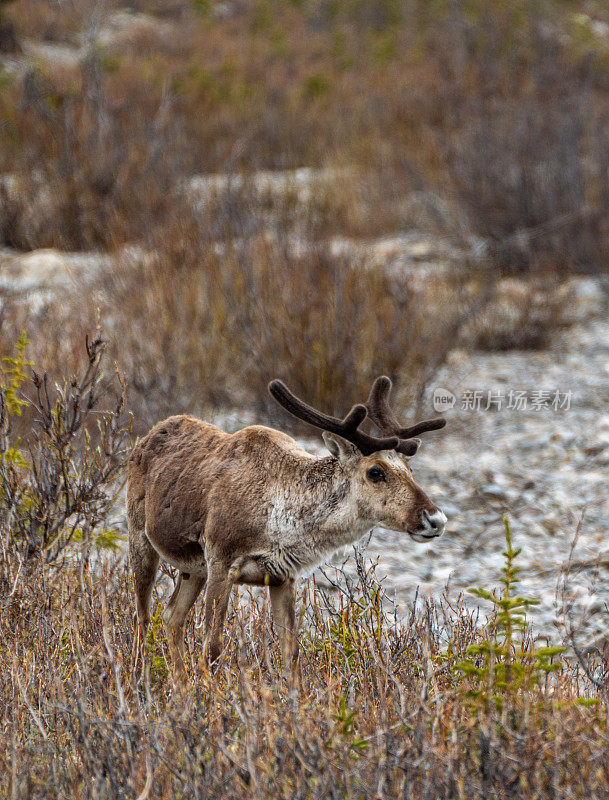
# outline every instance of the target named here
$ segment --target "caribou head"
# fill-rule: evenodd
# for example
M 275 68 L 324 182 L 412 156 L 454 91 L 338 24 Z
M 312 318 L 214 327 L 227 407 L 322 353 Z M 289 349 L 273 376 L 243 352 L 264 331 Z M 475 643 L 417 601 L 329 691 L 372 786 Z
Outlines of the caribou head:
M 406 532 L 417 542 L 428 541 L 442 534 L 447 520 L 446 516 L 428 497 L 414 479 L 409 461 L 420 445 L 419 434 L 443 428 L 447 422 L 441 418 L 426 420 L 410 426 L 401 426 L 388 404 L 392 383 L 388 377 L 380 376 L 375 380 L 366 403 L 355 405 L 342 420 L 318 411 L 297 397 L 279 379 L 269 383 L 269 391 L 277 402 L 294 416 L 322 430 L 325 443 L 333 457 L 338 460 L 355 494 L 359 519 L 371 522 L 399 532 Z M 359 429 L 367 416 L 381 432 L 381 437 L 372 436 Z

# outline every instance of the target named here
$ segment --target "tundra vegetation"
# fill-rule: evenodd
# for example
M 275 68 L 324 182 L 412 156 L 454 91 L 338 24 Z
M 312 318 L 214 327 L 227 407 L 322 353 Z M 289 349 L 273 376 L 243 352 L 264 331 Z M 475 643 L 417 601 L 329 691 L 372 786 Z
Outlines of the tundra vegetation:
M 565 614 L 563 629 L 532 632 L 536 598 L 518 595 L 518 550 L 507 525 L 503 583 L 475 589 L 488 614 L 446 598 L 416 601 L 399 613 L 374 571 L 356 552 L 357 579 L 329 570 L 323 588 L 312 579 L 298 584 L 299 661 L 297 685 L 288 685 L 268 609 L 255 589 L 240 591 L 229 608 L 222 658 L 212 674 L 203 658 L 202 605 L 188 619 L 184 641 L 187 690 L 172 687 L 160 607 L 174 589 L 171 569 L 156 583 L 142 678 L 134 649 L 135 611 L 123 540 L 125 463 L 136 437 L 169 413 L 195 413 L 208 419 L 237 408 L 237 427 L 253 421 L 279 424 L 265 393 L 268 379 L 279 376 L 316 406 L 334 414 L 365 394 L 375 375 L 389 373 L 400 402 L 420 403 L 425 387 L 456 342 L 494 348 L 544 346 L 566 321 L 570 295 L 551 290 L 570 274 L 606 272 L 609 240 L 609 18 L 605 3 L 579 0 L 409 0 L 169 2 L 134 0 L 125 11 L 116 2 L 23 0 L 0 4 L 0 238 L 4 254 L 48 248 L 103 255 L 93 274 L 77 271 L 66 290 L 17 295 L 9 280 L 0 283 L 0 724 L 0 794 L 39 798 L 284 797 L 526 798 L 609 797 L 609 664 L 606 651 L 581 647 L 566 572 L 558 576 Z M 417 230 L 448 244 L 447 269 L 429 269 L 423 287 L 405 271 L 382 268 L 360 244 Z M 541 288 L 542 303 L 521 302 L 507 330 L 489 326 L 488 311 L 501 280 L 516 278 Z

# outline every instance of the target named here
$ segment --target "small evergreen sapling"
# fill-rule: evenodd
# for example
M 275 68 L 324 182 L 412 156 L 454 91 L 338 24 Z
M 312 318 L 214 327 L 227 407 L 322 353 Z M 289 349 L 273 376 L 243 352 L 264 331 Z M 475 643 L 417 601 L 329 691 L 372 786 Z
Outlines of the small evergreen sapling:
M 526 615 L 529 608 L 540 603 L 537 599 L 524 597 L 516 593 L 519 569 L 514 562 L 522 550 L 513 546 L 508 518 L 504 517 L 506 549 L 503 554 L 505 558 L 502 580 L 503 589 L 490 591 L 483 588 L 471 588 L 469 592 L 492 604 L 492 613 L 486 629 L 488 635 L 480 642 L 469 646 L 466 651 L 467 657 L 454 666 L 461 675 L 461 680 L 468 678 L 468 695 L 486 706 L 491 700 L 500 711 L 507 697 L 532 690 L 549 674 L 562 668 L 562 660 L 558 657 L 565 651 L 564 647 L 550 646 L 538 648 L 530 637 Z

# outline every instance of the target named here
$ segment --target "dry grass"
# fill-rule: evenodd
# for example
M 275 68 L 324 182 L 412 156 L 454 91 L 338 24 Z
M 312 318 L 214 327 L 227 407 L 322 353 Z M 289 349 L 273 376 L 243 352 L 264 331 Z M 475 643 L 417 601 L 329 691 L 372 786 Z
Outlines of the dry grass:
M 116 4 L 26 2 L 9 8 L 21 39 L 72 48 L 72 61 L 36 55 L 32 70 L 2 74 L 0 146 L 0 232 L 3 242 L 15 248 L 103 249 L 118 253 L 115 268 L 76 296 L 42 303 L 35 312 L 8 299 L 2 305 L 2 351 L 6 353 L 22 329 L 28 329 L 37 363 L 67 374 L 75 369 L 84 332 L 94 325 L 97 307 L 108 322 L 113 352 L 129 376 L 131 402 L 141 430 L 161 416 L 182 410 L 206 413 L 225 403 L 264 412 L 265 382 L 278 374 L 319 405 L 337 412 L 359 397 L 376 371 L 391 372 L 405 401 L 416 400 L 455 341 L 493 348 L 541 346 L 552 338 L 563 314 L 550 303 L 519 306 L 496 325 L 485 312 L 494 280 L 506 273 L 530 273 L 548 287 L 566 272 L 604 270 L 607 251 L 607 57 L 601 41 L 575 24 L 571 9 L 549 1 L 535 3 L 411 4 L 408 15 L 393 1 L 338 4 L 231 3 L 228 17 L 204 3 L 137 3 L 135 10 L 153 17 L 122 13 Z M 475 269 L 467 256 L 455 274 L 434 276 L 423 291 L 393 269 L 387 276 L 364 258 L 337 255 L 334 238 L 369 239 L 414 229 L 443 233 L 464 253 L 483 253 Z M 258 169 L 276 171 L 306 166 L 326 176 L 303 187 L 277 173 L 281 188 L 260 188 Z M 194 175 L 236 175 L 223 189 L 211 180 L 193 189 Z M 143 259 L 121 249 L 126 244 L 151 255 Z
M 501 710 L 467 695 L 474 684 L 462 676 L 457 666 L 471 646 L 488 641 L 488 635 L 461 606 L 426 605 L 397 622 L 372 574 L 363 574 L 360 584 L 330 597 L 308 582 L 302 588 L 299 686 L 290 688 L 283 678 L 266 607 L 241 598 L 230 613 L 223 661 L 212 676 L 201 660 L 200 608 L 187 629 L 188 689 L 174 690 L 167 674 L 165 639 L 156 616 L 148 646 L 150 677 L 142 684 L 136 680 L 132 655 L 134 613 L 125 561 L 108 558 L 84 570 L 84 590 L 78 587 L 82 572 L 77 553 L 74 564 L 59 570 L 41 570 L 32 584 L 19 583 L 11 597 L 3 596 L 0 718 L 5 737 L 0 785 L 3 796 L 92 798 L 147 797 L 310 797 L 511 798 L 568 797 L 607 798 L 607 717 L 601 694 L 572 666 L 537 685 L 512 692 L 497 690 L 504 700 Z
M 362 260 L 335 255 L 326 244 L 294 249 L 287 241 L 275 241 L 262 235 L 220 246 L 207 240 L 205 228 L 193 216 L 177 220 L 171 232 L 162 231 L 149 259 L 124 258 L 106 276 L 103 289 L 108 301 L 103 315 L 116 331 L 120 363 L 130 377 L 132 403 L 150 420 L 179 409 L 207 412 L 221 406 L 244 407 L 268 413 L 272 405 L 265 386 L 274 377 L 282 377 L 294 390 L 320 406 L 339 413 L 367 394 L 373 378 L 383 371 L 395 378 L 405 399 L 413 400 L 445 357 L 477 296 L 466 296 L 461 277 L 433 280 L 423 289 L 413 289 L 406 278 L 389 275 Z
M 183 205 L 173 211 L 170 221 L 150 235 L 149 249 L 123 249 L 86 284 L 75 277 L 75 290 L 55 290 L 34 305 L 27 297 L 16 299 L 7 292 L 1 307 L 0 353 L 9 354 L 21 331 L 26 330 L 31 341 L 28 352 L 39 368 L 66 376 L 77 370 L 84 338 L 100 314 L 109 340 L 109 351 L 127 377 L 129 406 L 135 413 L 138 434 L 168 414 L 186 412 L 208 417 L 232 407 L 254 411 L 258 420 L 279 418 L 266 388 L 268 381 L 280 376 L 298 393 L 330 412 L 341 413 L 367 395 L 372 381 L 379 373 L 389 374 L 395 382 L 400 404 L 414 405 L 469 321 L 485 305 L 489 286 L 473 267 L 437 273 L 422 282 L 352 249 L 343 254 L 328 240 L 313 241 L 288 234 L 269 231 L 260 222 L 260 206 L 245 192 L 236 203 L 219 203 L 198 213 Z M 320 197 L 303 202 L 287 198 L 269 204 L 264 214 L 297 217 L 298 228 L 317 226 Z M 239 227 L 244 233 L 237 239 L 234 234 Z
M 37 367 L 51 369 L 65 396 L 52 389 L 46 415 L 29 403 L 20 418 L 4 405 L 0 433 L 0 652 L 1 795 L 34 798 L 203 797 L 608 798 L 607 659 L 564 660 L 562 670 L 518 683 L 519 667 L 529 676 L 539 647 L 525 631 L 523 652 L 497 650 L 497 636 L 459 605 L 421 605 L 398 619 L 373 574 L 360 567 L 358 582 L 328 594 L 310 582 L 301 586 L 300 673 L 293 688 L 284 680 L 266 606 L 243 595 L 231 612 L 224 655 L 214 676 L 201 661 L 200 608 L 187 629 L 188 691 L 172 689 L 158 614 L 148 642 L 149 676 L 139 682 L 133 658 L 133 604 L 125 560 L 117 545 L 114 496 L 120 487 L 120 466 L 91 421 L 119 424 L 111 411 L 98 418 L 98 407 L 73 434 L 53 421 L 70 420 L 75 387 L 61 378 L 83 370 L 81 345 L 99 309 L 111 336 L 107 347 L 128 374 L 129 398 L 141 430 L 165 414 L 243 405 L 265 415 L 266 381 L 277 376 L 325 411 L 343 412 L 382 370 L 396 379 L 401 401 L 414 400 L 470 320 L 493 299 L 493 285 L 466 261 L 461 274 L 430 280 L 423 290 L 403 276 L 336 253 L 331 236 L 373 237 L 423 224 L 465 243 L 472 236 L 485 242 L 491 272 L 605 270 L 607 253 L 607 54 L 601 42 L 570 16 L 582 3 L 409 3 L 408 19 L 392 0 L 340 3 L 232 2 L 230 17 L 215 16 L 207 3 L 132 3 L 170 27 L 165 37 L 144 26 L 121 45 L 99 44 L 62 66 L 37 55 L 35 68 L 19 75 L 1 74 L 0 172 L 0 231 L 3 243 L 18 248 L 116 249 L 115 263 L 82 294 L 43 298 L 35 309 L 3 296 L 0 352 L 9 354 L 20 330 L 27 327 Z M 83 33 L 102 31 L 116 4 L 21 1 L 8 10 L 18 36 L 83 49 Z M 295 190 L 264 197 L 247 181 L 192 208 L 184 183 L 195 174 L 303 167 L 344 168 L 343 176 L 303 200 Z M 491 676 L 481 692 L 487 645 L 510 664 L 505 687 Z M 519 317 L 514 328 L 537 343 L 552 320 Z M 109 371 L 98 375 L 100 408 L 112 393 Z M 479 344 L 497 346 L 482 317 Z M 21 388 L 35 402 L 35 386 Z
M 18 300 L 6 294 L 2 309 L 1 353 L 9 354 L 23 329 L 32 341 L 27 351 L 38 367 L 65 376 L 77 370 L 85 336 L 100 315 L 108 335 L 109 353 L 127 377 L 127 405 L 135 414 L 135 432 L 143 433 L 158 420 L 174 413 L 191 413 L 210 419 L 233 408 L 252 413 L 239 422 L 269 420 L 283 427 L 290 422 L 274 405 L 266 389 L 269 381 L 279 376 L 298 394 L 329 413 L 341 414 L 364 397 L 377 374 L 388 373 L 396 385 L 396 403 L 408 409 L 402 416 L 421 414 L 424 391 L 455 345 L 497 349 L 544 346 L 563 323 L 573 290 L 557 291 L 550 278 L 537 288 L 508 280 L 496 283 L 488 272 L 466 262 L 458 269 L 439 270 L 423 280 L 352 250 L 343 254 L 329 240 L 313 242 L 270 233 L 258 225 L 258 212 L 242 200 L 235 223 L 235 207 L 213 212 L 220 229 L 240 225 L 250 233 L 239 238 L 211 239 L 208 221 L 185 207 L 151 237 L 149 250 L 131 249 L 120 251 L 87 285 L 76 283 L 76 291 L 56 290 L 34 307 L 27 297 Z M 299 224 L 306 226 L 316 210 L 299 204 Z

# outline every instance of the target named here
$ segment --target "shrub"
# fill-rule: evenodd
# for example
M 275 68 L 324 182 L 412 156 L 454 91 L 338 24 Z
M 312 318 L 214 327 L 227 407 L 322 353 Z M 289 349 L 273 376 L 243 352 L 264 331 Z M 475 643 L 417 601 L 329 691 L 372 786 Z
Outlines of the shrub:
M 17 357 L 5 359 L 8 382 L 0 387 L 0 516 L 3 543 L 2 596 L 15 591 L 22 568 L 25 575 L 32 574 L 42 561 L 48 565 L 69 556 L 72 546 L 79 543 L 87 555 L 93 547 L 116 547 L 117 533 L 103 525 L 120 491 L 129 427 L 123 420 L 124 382 L 118 373 L 119 391 L 113 410 L 105 411 L 99 408 L 102 387 L 106 381 L 101 368 L 105 344 L 98 331 L 92 342 L 87 341 L 87 365 L 81 376 L 51 386 L 47 375 L 41 376 L 34 372 L 28 381 L 23 368 L 28 364 L 24 355 L 27 342 L 25 335 L 17 343 Z M 25 442 L 11 437 L 11 421 L 25 409 L 34 410 L 33 427 Z M 26 385 L 35 393 L 35 399 L 20 396 Z
M 132 377 L 132 401 L 150 423 L 162 415 L 185 410 L 206 414 L 223 406 L 275 411 L 266 389 L 268 381 L 279 376 L 299 394 L 329 412 L 342 413 L 357 400 L 367 396 L 372 380 L 383 371 L 395 379 L 402 396 L 412 402 L 441 363 L 479 297 L 464 291 L 460 275 L 431 281 L 425 289 L 415 289 L 399 274 L 392 275 L 368 262 L 334 254 L 328 245 L 293 248 L 285 241 L 258 236 L 220 245 L 210 241 L 194 216 L 184 215 L 172 228 L 162 232 L 150 255 L 143 259 L 127 254 L 103 279 L 107 315 L 117 333 L 121 365 Z
M 574 7 L 547 0 L 532 2 L 411 3 L 407 15 L 397 2 L 358 1 L 344 4 L 272 3 L 237 4 L 233 15 L 189 2 L 166 9 L 158 4 L 142 4 L 141 10 L 159 14 L 146 25 L 147 35 L 123 49 L 94 42 L 69 69 L 43 59 L 22 78 L 12 77 L 0 99 L 5 124 L 0 132 L 0 168 L 10 180 L 2 185 L 0 230 L 6 243 L 18 247 L 102 248 L 144 238 L 167 219 L 191 175 L 343 164 L 358 167 L 363 213 L 346 216 L 329 207 L 323 221 L 327 232 L 379 236 L 413 224 L 406 211 L 408 195 L 428 195 L 448 212 L 428 221 L 464 241 L 484 239 L 492 266 L 505 272 L 606 270 L 608 199 L 606 188 L 608 91 L 606 46 L 585 14 L 573 15 Z M 90 7 L 80 2 L 69 9 L 23 0 L 10 11 L 24 37 L 51 38 L 68 44 L 112 28 L 110 10 L 91 19 Z M 155 25 L 167 34 L 154 36 Z

